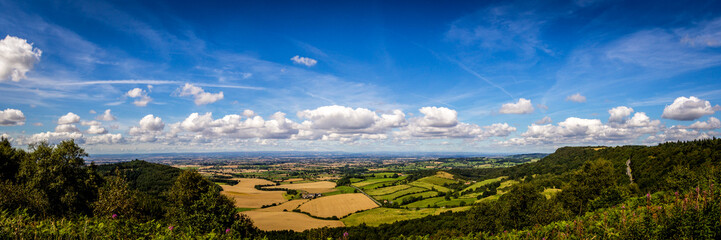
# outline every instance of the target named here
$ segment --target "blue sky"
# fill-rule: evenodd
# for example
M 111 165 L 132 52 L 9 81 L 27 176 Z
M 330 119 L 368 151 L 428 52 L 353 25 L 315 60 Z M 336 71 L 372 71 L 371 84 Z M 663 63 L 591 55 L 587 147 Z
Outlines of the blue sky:
M 647 144 L 721 136 L 719 116 L 721 97 L 721 5 L 710 1 L 545 1 L 403 2 L 368 1 L 290 2 L 267 1 L 197 2 L 166 1 L 0 1 L 0 133 L 21 147 L 42 140 L 54 142 L 73 137 L 92 153 L 242 151 L 455 151 L 496 153 L 549 152 L 561 146 Z

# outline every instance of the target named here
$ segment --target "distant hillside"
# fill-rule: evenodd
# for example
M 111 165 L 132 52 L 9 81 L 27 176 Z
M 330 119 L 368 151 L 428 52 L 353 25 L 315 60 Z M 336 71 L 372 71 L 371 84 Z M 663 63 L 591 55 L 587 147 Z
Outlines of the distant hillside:
M 135 189 L 153 196 L 158 196 L 171 188 L 176 178 L 180 175 L 183 170 L 162 164 L 151 163 L 140 160 L 132 160 L 134 161 L 102 165 L 98 165 L 98 172 L 103 176 L 115 175 L 115 169 L 119 169 L 126 179 L 131 189 Z
M 513 179 L 520 179 L 528 176 L 549 174 L 562 175 L 579 169 L 587 162 L 604 158 L 612 163 L 614 170 L 613 178 L 620 184 L 630 184 L 630 179 L 627 175 L 627 163 L 630 159 L 629 164 L 634 181 L 642 191 L 647 192 L 669 189 L 684 189 L 683 182 L 688 185 L 696 181 L 696 175 L 707 175 L 711 171 L 718 167 L 721 160 L 721 139 L 710 139 L 685 142 L 670 142 L 652 146 L 587 147 L 564 147 L 536 162 L 507 168 L 485 169 L 455 169 L 449 171 L 454 174 L 473 179 L 489 179 L 501 176 L 508 176 Z

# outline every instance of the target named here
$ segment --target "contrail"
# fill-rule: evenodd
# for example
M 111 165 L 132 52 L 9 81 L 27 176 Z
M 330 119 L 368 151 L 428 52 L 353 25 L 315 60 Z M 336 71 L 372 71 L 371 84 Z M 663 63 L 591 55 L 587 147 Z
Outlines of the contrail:
M 467 72 L 486 82 L 494 87 L 498 88 L 499 89 L 513 99 L 515 99 L 510 93 L 500 86 L 492 82 L 488 79 L 482 76 L 476 72 L 472 70 L 465 65 L 458 61 L 449 58 L 450 61 L 454 62 L 460 67 Z

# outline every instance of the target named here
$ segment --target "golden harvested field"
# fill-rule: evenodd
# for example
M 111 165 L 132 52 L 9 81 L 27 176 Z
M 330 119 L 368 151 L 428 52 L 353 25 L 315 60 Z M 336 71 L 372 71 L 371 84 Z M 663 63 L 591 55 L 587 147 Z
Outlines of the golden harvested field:
M 248 178 L 237 178 L 233 180 L 239 180 L 240 182 L 236 185 L 231 186 L 229 185 L 220 185 L 224 189 L 221 193 L 230 197 L 235 201 L 235 206 L 242 208 L 259 208 L 265 205 L 269 205 L 275 203 L 282 203 L 286 201 L 282 191 L 261 191 L 254 188 L 255 185 L 268 184 L 273 184 L 273 182 L 262 179 Z
M 287 184 L 277 186 L 265 187 L 270 189 L 275 188 L 283 188 L 299 190 L 306 191 L 310 193 L 324 193 L 333 191 L 337 183 L 326 181 L 320 181 L 318 182 L 305 183 Z
M 341 218 L 349 214 L 357 212 L 357 211 L 370 209 L 378 207 L 378 205 L 362 193 L 355 193 L 351 194 L 342 194 L 316 198 L 298 207 L 301 211 L 306 212 L 314 216 L 323 217 L 331 217 L 336 216 Z
M 344 226 L 343 222 L 336 220 L 326 220 L 316 219 L 302 213 L 290 212 L 247 211 L 242 213 L 246 215 L 253 221 L 253 224 L 261 230 L 269 231 L 274 230 L 282 230 L 303 231 L 309 229 L 327 227 L 340 227 Z
M 296 200 L 292 200 L 281 204 L 280 205 L 266 208 L 262 208 L 254 210 L 255 211 L 276 212 L 281 212 L 284 210 L 291 211 L 294 209 L 298 208 L 298 207 L 306 202 L 311 201 L 308 199 L 300 199 Z

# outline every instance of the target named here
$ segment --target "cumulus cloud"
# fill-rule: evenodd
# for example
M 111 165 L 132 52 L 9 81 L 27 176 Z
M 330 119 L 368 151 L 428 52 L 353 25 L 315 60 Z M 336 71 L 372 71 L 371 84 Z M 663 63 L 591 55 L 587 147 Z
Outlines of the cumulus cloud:
M 139 125 L 142 130 L 151 131 L 162 131 L 165 126 L 165 124 L 160 117 L 155 117 L 154 115 L 150 114 L 144 117 L 139 121 Z
M 635 113 L 632 118 L 628 118 L 633 110 L 622 106 L 610 110 L 611 117 L 609 119 L 609 124 L 604 124 L 600 119 L 585 119 L 574 117 L 570 117 L 556 125 L 548 124 L 544 125 L 538 124 L 533 124 L 529 126 L 527 131 L 521 134 L 521 138 L 514 138 L 500 143 L 512 145 L 537 144 L 582 144 L 586 143 L 590 144 L 607 143 L 623 143 L 635 140 L 646 134 L 655 134 L 662 130 L 664 127 L 659 120 L 652 120 L 645 113 L 641 112 Z
M 55 131 L 56 132 L 60 133 L 64 132 L 71 133 L 76 132 L 80 132 L 80 131 L 75 125 L 71 124 L 60 124 L 56 126 Z
M 148 96 L 148 92 L 143 89 L 139 88 L 133 88 L 126 93 L 125 96 L 135 99 L 137 99 L 132 103 L 136 106 L 138 106 L 142 107 L 147 106 L 148 103 L 152 101 L 152 98 Z
M 708 130 L 717 129 L 721 128 L 721 121 L 718 119 L 714 117 L 709 117 L 709 119 L 708 120 L 704 122 L 698 121 L 688 126 L 678 126 L 679 128 L 683 128 L 699 130 Z
M 545 117 L 541 119 L 536 121 L 535 124 L 540 125 L 547 124 L 552 122 L 551 118 L 547 116 L 545 116 Z
M 84 142 L 89 145 L 102 144 L 113 144 L 124 143 L 126 142 L 122 135 L 122 134 L 117 133 L 119 134 L 105 134 L 87 137 Z
M 71 112 L 69 112 L 65 115 L 60 117 L 57 122 L 59 125 L 72 124 L 77 123 L 80 121 L 80 117 L 77 115 Z
M 210 93 L 206 92 L 201 88 L 188 83 L 186 83 L 183 87 L 180 93 L 180 96 L 193 96 L 195 104 L 199 106 L 199 105 L 203 105 L 213 103 L 220 100 L 224 98 L 223 92 L 215 93 Z
M 101 125 L 101 123 L 97 121 L 93 120 L 94 121 L 80 121 L 80 124 L 84 126 L 97 126 Z
M 137 136 L 135 139 L 141 142 L 152 142 L 156 141 L 158 136 L 162 134 L 165 124 L 160 117 L 156 117 L 151 114 L 145 116 L 139 121 L 139 125 L 131 127 L 128 133 L 133 136 Z
M 424 116 L 410 119 L 409 124 L 393 134 L 402 139 L 423 138 L 464 138 L 471 139 L 473 138 L 482 139 L 490 137 L 498 137 L 507 136 L 512 132 L 516 131 L 516 128 L 510 126 L 506 123 L 501 124 L 499 123 L 483 127 L 473 124 L 458 122 L 457 117 L 457 112 L 448 108 L 424 107 L 419 110 Z
M 297 112 L 298 118 L 307 119 L 299 127 L 299 133 L 294 137 L 297 139 L 314 139 L 333 140 L 345 142 L 349 142 L 361 139 L 387 139 L 386 133 L 391 129 L 404 126 L 407 124 L 404 113 L 399 110 L 395 110 L 388 114 L 383 114 L 379 115 L 375 112 L 365 108 L 358 108 L 354 109 L 349 107 L 333 105 L 320 107 L 316 109 Z
M 452 127 L 458 125 L 457 116 L 457 111 L 453 110 L 443 107 L 437 108 L 439 107 L 424 107 L 419 110 L 424 116 L 421 121 L 423 125 L 433 127 Z
M 171 128 L 171 135 L 182 140 L 183 139 L 195 138 L 200 137 L 207 139 L 227 138 L 234 139 L 246 139 L 250 138 L 273 139 L 288 139 L 298 132 L 298 124 L 286 118 L 284 113 L 278 112 L 269 117 L 268 121 L 259 116 L 255 116 L 243 119 L 242 115 L 233 114 L 225 116 L 219 119 L 213 119 L 212 113 L 198 114 L 200 113 L 192 113 L 184 121 L 174 124 Z
M 43 132 L 41 133 L 34 134 L 30 137 L 21 143 L 27 144 L 31 143 L 35 143 L 43 141 L 46 141 L 51 144 L 56 144 L 64 140 L 74 139 L 77 143 L 81 144 L 85 142 L 84 138 L 82 133 L 78 132 Z
M 89 129 L 88 128 L 87 133 L 92 134 L 104 134 L 108 132 L 105 128 L 97 125 L 91 125 Z
M 621 122 L 631 114 L 634 110 L 631 108 L 624 106 L 621 106 L 610 109 L 608 112 L 610 113 L 609 122 Z
M 36 62 L 39 61 L 42 51 L 36 48 L 33 48 L 32 44 L 28 43 L 27 40 L 7 35 L 4 39 L 0 40 L 0 82 L 9 79 L 16 82 L 26 78 L 26 73 L 31 70 Z
M 311 120 L 313 124 L 313 128 L 320 129 L 361 129 L 368 128 L 374 124 L 378 116 L 374 112 L 364 108 L 358 108 L 354 109 L 347 107 L 334 105 L 332 106 L 326 106 L 311 110 L 305 110 L 297 113 L 298 117 Z
M 499 112 L 503 114 L 528 114 L 533 112 L 534 110 L 533 106 L 530 100 L 522 98 L 521 98 L 515 103 L 507 103 L 503 104 Z
M 9 108 L 4 110 L 0 111 L 0 126 L 11 126 L 24 125 L 26 119 L 22 111 L 15 109 L 11 109 Z
M 243 111 L 242 115 L 249 118 L 254 117 L 256 115 L 254 111 L 247 109 Z
M 705 115 L 714 114 L 714 109 L 711 105 L 709 101 L 706 101 L 693 96 L 688 98 L 681 96 L 683 97 L 676 98 L 672 104 L 665 107 L 662 116 L 664 118 L 669 119 L 686 121 L 695 120 Z
M 112 121 L 116 120 L 116 118 L 115 116 L 111 114 L 111 110 L 110 109 L 106 109 L 103 114 L 97 116 L 96 119 L 96 120 L 105 121 Z
M 317 60 L 311 58 L 305 57 L 300 57 L 298 54 L 290 59 L 292 61 L 296 64 L 299 64 L 304 65 L 308 67 L 311 67 L 317 64 Z
M 662 133 L 649 136 L 646 140 L 647 143 L 655 143 L 671 141 L 688 141 L 700 139 L 705 139 L 713 137 L 708 133 L 696 130 L 677 128 L 668 128 L 670 129 L 665 129 Z
M 581 93 L 577 93 L 569 96 L 567 96 L 566 101 L 570 101 L 580 103 L 586 102 L 586 97 L 580 94 Z

